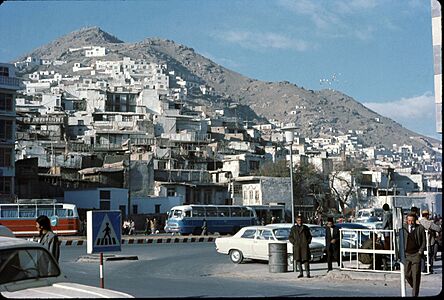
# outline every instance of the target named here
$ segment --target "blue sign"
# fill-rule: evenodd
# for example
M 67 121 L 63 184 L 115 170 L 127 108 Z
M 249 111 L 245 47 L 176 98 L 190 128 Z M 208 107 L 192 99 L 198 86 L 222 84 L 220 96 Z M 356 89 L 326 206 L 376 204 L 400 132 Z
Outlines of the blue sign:
M 121 212 L 120 211 L 87 211 L 87 253 L 97 253 L 106 252 L 121 251 Z

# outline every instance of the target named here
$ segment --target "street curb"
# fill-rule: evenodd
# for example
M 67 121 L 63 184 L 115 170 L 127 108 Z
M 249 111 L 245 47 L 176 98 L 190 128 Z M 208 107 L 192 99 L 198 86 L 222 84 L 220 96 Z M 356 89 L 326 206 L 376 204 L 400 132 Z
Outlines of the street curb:
M 130 245 L 135 244 L 163 244 L 182 243 L 205 242 L 214 242 L 216 238 L 214 237 L 163 237 L 161 238 L 124 238 L 120 241 L 122 245 L 126 244 Z M 61 240 L 61 246 L 85 246 L 87 242 L 86 243 L 86 239 L 80 239 L 76 240 Z

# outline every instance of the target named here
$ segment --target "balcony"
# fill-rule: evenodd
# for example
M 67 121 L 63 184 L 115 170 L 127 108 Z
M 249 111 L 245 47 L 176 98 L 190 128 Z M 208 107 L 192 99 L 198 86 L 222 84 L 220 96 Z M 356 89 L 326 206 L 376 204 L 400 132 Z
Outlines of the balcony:
M 21 81 L 17 78 L 12 77 L 0 76 L 0 88 L 6 89 L 19 90 L 20 88 Z

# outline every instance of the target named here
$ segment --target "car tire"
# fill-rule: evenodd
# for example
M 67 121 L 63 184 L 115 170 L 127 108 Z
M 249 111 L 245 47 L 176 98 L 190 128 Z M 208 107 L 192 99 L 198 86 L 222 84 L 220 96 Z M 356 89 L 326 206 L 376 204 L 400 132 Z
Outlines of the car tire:
M 243 255 L 241 251 L 236 249 L 232 249 L 234 250 L 230 250 L 229 255 L 232 262 L 238 264 L 242 262 L 243 260 Z

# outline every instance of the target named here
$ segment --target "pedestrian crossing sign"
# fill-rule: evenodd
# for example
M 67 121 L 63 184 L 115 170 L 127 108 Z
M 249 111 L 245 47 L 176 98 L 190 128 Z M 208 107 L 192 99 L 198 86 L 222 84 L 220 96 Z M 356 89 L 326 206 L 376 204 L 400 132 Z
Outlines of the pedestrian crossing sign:
M 87 254 L 104 252 L 121 251 L 121 211 L 87 211 Z

